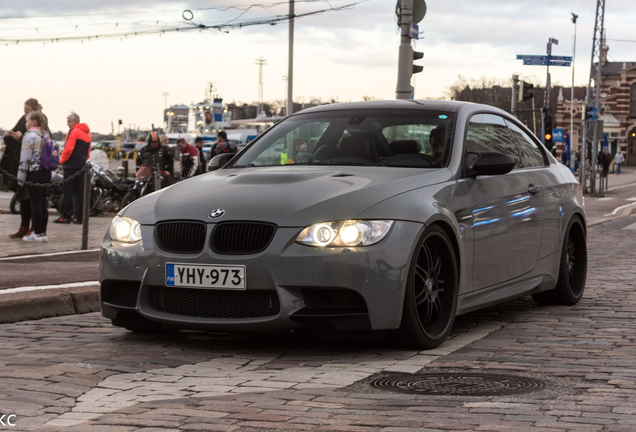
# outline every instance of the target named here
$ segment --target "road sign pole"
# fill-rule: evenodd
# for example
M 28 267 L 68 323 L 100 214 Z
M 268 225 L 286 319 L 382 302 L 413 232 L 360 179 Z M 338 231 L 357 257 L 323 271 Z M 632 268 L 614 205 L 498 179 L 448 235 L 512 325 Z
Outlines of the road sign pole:
M 396 99 L 410 99 L 411 87 L 410 83 L 412 72 L 413 52 L 411 43 L 411 39 L 409 31 L 413 15 L 413 0 L 401 0 L 400 4 L 399 23 L 401 30 L 401 43 L 399 49 L 398 72 L 398 76 L 396 92 Z

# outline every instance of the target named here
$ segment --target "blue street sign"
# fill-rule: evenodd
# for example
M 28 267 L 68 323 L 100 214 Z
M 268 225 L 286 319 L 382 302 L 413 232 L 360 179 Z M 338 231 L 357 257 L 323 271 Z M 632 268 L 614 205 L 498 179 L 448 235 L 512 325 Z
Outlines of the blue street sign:
M 409 34 L 410 38 L 415 39 L 419 39 L 419 28 L 418 24 L 414 23 L 415 22 L 410 22 L 409 29 Z
M 516 58 L 523 61 L 523 65 L 531 65 L 548 66 L 548 60 L 550 66 L 562 66 L 569 67 L 571 66 L 572 56 L 559 56 L 537 55 L 517 55 Z
M 530 65 L 547 66 L 549 61 L 545 60 L 528 60 L 524 59 L 523 61 L 523 65 Z M 561 61 L 550 61 L 549 64 L 551 66 L 562 66 L 569 67 L 571 66 L 571 62 Z
M 593 121 L 597 120 L 600 114 L 599 110 L 595 107 L 597 106 L 592 106 L 592 117 L 587 121 Z
M 564 141 L 564 129 L 562 128 L 553 128 L 553 141 L 556 143 L 563 143 Z
M 528 60 L 547 61 L 549 56 L 545 55 L 517 55 L 517 59 L 520 60 Z

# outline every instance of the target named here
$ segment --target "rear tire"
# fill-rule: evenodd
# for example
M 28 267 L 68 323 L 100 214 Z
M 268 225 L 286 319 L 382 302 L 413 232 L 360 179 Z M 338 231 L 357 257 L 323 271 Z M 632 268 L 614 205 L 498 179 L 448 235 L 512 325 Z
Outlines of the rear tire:
M 435 348 L 444 342 L 450 332 L 455 318 L 459 280 L 457 262 L 452 244 L 448 236 L 440 227 L 433 225 L 427 229 L 422 237 L 418 242 L 409 271 L 404 301 L 402 321 L 397 334 L 405 346 L 416 349 L 430 349 Z
M 10 210 L 11 214 L 20 214 L 20 202 L 17 198 L 17 194 L 14 194 L 10 202 Z
M 58 201 L 57 206 L 57 210 L 58 214 L 63 215 L 65 207 L 64 194 L 62 193 L 59 198 Z
M 587 259 L 586 236 L 582 221 L 577 217 L 573 217 L 570 221 L 565 233 L 560 260 L 559 274 L 555 289 L 531 295 L 538 304 L 554 304 L 571 306 L 579 302 L 582 297 L 585 288 L 587 268 Z

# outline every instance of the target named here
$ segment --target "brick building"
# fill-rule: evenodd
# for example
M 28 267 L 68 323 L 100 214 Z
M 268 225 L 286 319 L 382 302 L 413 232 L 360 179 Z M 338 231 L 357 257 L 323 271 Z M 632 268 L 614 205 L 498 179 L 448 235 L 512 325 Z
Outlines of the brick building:
M 604 123 L 603 132 L 608 134 L 610 151 L 613 156 L 619 147 L 626 158 L 626 165 L 636 166 L 636 62 L 609 62 L 607 59 L 608 45 L 603 45 L 601 61 L 600 118 Z M 570 119 L 573 114 L 572 151 L 580 151 L 581 145 L 580 130 L 585 114 L 586 101 L 574 99 L 573 113 L 570 111 L 571 105 L 570 100 L 565 98 L 571 94 L 566 90 L 566 96 L 560 93 L 558 98 L 556 120 L 556 127 L 564 129 L 565 134 L 570 133 Z M 559 144 L 558 153 L 562 152 L 563 146 Z M 595 87 L 591 90 L 595 92 Z

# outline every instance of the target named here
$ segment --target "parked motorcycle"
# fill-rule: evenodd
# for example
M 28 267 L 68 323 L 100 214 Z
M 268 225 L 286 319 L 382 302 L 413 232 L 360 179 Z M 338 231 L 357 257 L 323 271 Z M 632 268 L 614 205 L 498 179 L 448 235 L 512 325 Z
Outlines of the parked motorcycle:
M 125 207 L 129 204 L 137 199 L 172 183 L 173 179 L 167 171 L 161 171 L 158 165 L 153 171 L 149 167 L 141 166 L 136 174 L 136 178 L 133 185 L 123 198 L 121 204 L 121 208 Z
M 55 171 L 51 175 L 51 183 L 56 183 L 48 188 L 47 207 L 51 209 L 54 208 L 58 210 L 58 213 L 60 213 L 59 208 L 59 200 L 62 193 L 62 184 L 63 176 Z M 13 214 L 20 214 L 20 202 L 17 198 L 17 194 L 14 194 L 10 202 L 10 212 Z
M 91 174 L 92 178 L 91 185 L 91 200 L 90 211 L 92 216 L 105 212 L 118 212 L 122 207 L 122 200 L 126 194 L 134 184 L 134 180 L 119 177 L 115 172 L 89 161 L 91 169 Z M 59 196 L 58 211 L 63 212 L 64 206 L 64 195 Z

